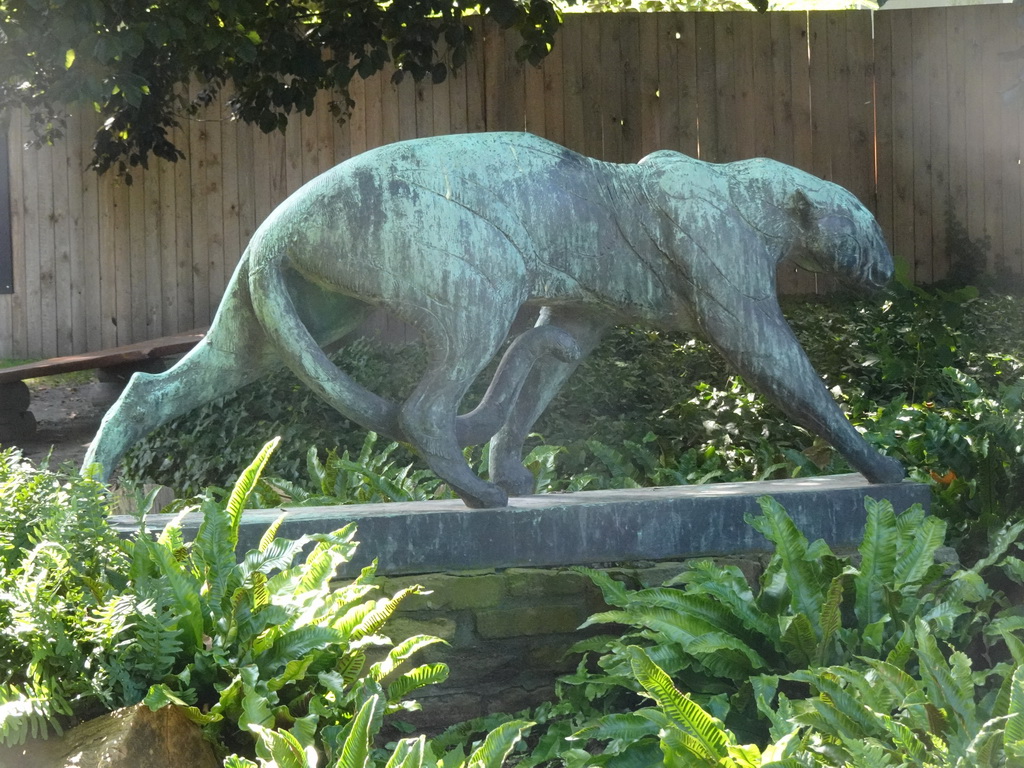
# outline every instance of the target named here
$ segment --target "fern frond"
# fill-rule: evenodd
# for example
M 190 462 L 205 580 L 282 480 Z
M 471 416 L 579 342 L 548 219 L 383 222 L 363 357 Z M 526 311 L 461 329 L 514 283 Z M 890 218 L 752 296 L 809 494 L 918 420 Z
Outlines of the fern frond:
M 855 592 L 855 613 L 862 627 L 879 621 L 886 612 L 883 600 L 883 585 L 891 584 L 896 564 L 899 535 L 892 506 L 889 501 L 880 501 L 867 497 L 865 503 L 867 514 L 864 536 L 859 549 L 862 558 L 860 567 L 854 578 Z
M 821 629 L 818 623 L 824 594 L 827 584 L 823 582 L 820 568 L 814 568 L 807 558 L 808 541 L 781 505 L 771 497 L 761 497 L 757 500 L 763 515 L 757 518 L 749 517 L 745 518 L 748 523 L 775 545 L 776 552 L 787 578 L 787 584 L 792 596 L 792 607 L 795 612 L 806 616 L 817 638 L 821 638 Z
M 257 552 L 264 553 L 274 541 L 278 530 L 285 518 L 284 513 L 272 522 L 261 537 L 260 541 L 257 548 Z
M 59 713 L 52 708 L 64 700 L 59 696 L 55 698 L 55 690 L 36 690 L 30 683 L 19 689 L 16 685 L 7 685 L 0 683 L 0 743 L 7 747 L 11 747 L 22 744 L 29 738 L 44 738 L 51 729 L 60 736 L 62 730 L 55 716 Z
M 385 659 L 374 664 L 367 674 L 374 680 L 380 681 L 392 673 L 413 655 L 422 649 L 438 643 L 444 643 L 445 641 L 437 637 L 426 635 L 415 635 L 404 640 L 391 649 Z
M 662 669 L 652 662 L 643 649 L 636 646 L 630 646 L 625 649 L 625 654 L 628 659 L 633 673 L 640 685 L 653 697 L 665 714 L 673 720 L 681 731 L 695 738 L 710 756 L 720 759 L 725 756 L 725 746 L 728 740 L 727 735 L 718 722 L 688 697 L 678 691 L 667 674 Z
M 521 740 L 523 732 L 535 723 L 521 720 L 512 720 L 497 727 L 486 736 L 482 744 L 470 754 L 466 762 L 467 768 L 500 768 L 517 743 Z
M 371 754 L 372 740 L 377 731 L 383 712 L 384 704 L 380 696 L 374 695 L 364 702 L 352 722 L 338 759 L 333 768 L 369 768 L 373 764 Z
M 447 665 L 443 663 L 423 664 L 413 669 L 396 679 L 387 689 L 387 697 L 388 703 L 396 703 L 400 701 L 410 692 L 429 685 L 442 683 L 448 678 L 449 670 Z
M 893 574 L 896 589 L 918 582 L 935 563 L 935 551 L 945 542 L 946 523 L 935 517 L 927 517 L 922 522 L 909 547 L 899 555 Z
M 281 437 L 277 436 L 265 444 L 252 462 L 240 475 L 233 487 L 224 508 L 229 522 L 229 541 L 233 550 L 237 545 L 239 524 L 247 501 L 271 457 L 281 441 Z

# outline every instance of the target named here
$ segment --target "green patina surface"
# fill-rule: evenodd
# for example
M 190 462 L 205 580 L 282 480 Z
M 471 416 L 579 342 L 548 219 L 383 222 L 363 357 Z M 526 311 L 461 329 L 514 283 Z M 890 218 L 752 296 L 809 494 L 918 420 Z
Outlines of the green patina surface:
M 775 293 L 775 269 L 784 258 L 871 288 L 891 277 L 892 260 L 874 218 L 847 190 L 764 158 L 717 166 L 673 152 L 656 152 L 633 165 L 595 161 L 528 133 L 493 133 L 419 139 L 381 147 L 348 160 L 302 187 L 269 216 L 251 239 L 205 341 L 167 373 L 137 376 L 105 419 L 88 457 L 110 472 L 131 444 L 163 422 L 285 365 L 335 408 L 370 429 L 410 443 L 471 507 L 502 506 L 511 494 L 532 492 L 533 477 L 521 465 L 522 445 L 534 422 L 578 363 L 614 324 L 637 323 L 694 333 L 710 340 L 749 383 L 777 402 L 795 422 L 827 439 L 873 482 L 894 482 L 903 476 L 899 465 L 875 452 L 848 423 L 808 361 L 780 312 Z M 329 361 L 320 348 L 353 330 L 372 307 L 383 307 L 421 331 L 430 359 L 420 384 L 403 404 L 386 401 L 361 387 Z M 538 323 L 509 347 L 482 404 L 466 415 L 456 413 L 466 389 L 503 345 L 514 319 L 524 307 L 536 309 Z M 476 476 L 465 463 L 460 447 L 491 440 L 490 482 Z

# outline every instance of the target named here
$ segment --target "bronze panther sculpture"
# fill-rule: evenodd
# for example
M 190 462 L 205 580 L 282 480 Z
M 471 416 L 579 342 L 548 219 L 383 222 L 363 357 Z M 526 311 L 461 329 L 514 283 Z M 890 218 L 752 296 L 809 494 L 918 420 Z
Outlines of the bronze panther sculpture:
M 899 463 L 876 452 L 851 426 L 810 364 L 778 307 L 775 268 L 784 259 L 871 288 L 892 277 L 892 259 L 873 216 L 846 189 L 765 158 L 715 166 L 671 151 L 655 152 L 634 165 L 599 162 L 527 133 L 491 133 L 428 138 L 387 145 L 352 158 L 306 184 L 278 207 L 257 230 L 242 257 L 207 336 L 192 352 L 164 374 L 137 374 L 104 419 L 87 457 L 107 478 L 132 443 L 170 419 L 240 387 L 283 363 L 342 414 L 368 428 L 413 445 L 470 507 L 506 505 L 507 495 L 531 493 L 534 479 L 521 463 L 522 445 L 533 424 L 577 364 L 614 324 L 633 323 L 692 333 L 709 340 L 748 383 L 778 404 L 794 422 L 825 438 L 872 482 L 897 482 L 905 475 Z M 386 401 L 363 388 L 329 361 L 321 348 L 355 329 L 371 307 L 384 307 L 420 331 L 430 359 L 421 380 L 404 404 Z M 462 417 L 456 412 L 468 387 L 502 345 L 523 306 L 539 309 L 538 324 L 510 346 L 481 406 Z M 471 472 L 459 448 L 491 440 L 490 484 Z

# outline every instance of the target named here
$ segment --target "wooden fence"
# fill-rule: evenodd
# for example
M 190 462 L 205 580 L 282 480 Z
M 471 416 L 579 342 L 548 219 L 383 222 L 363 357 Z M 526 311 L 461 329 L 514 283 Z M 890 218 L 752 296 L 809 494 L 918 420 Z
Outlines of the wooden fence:
M 946 247 L 950 222 L 975 241 L 990 238 L 987 269 L 1022 275 L 1021 105 L 1012 98 L 1019 83 L 1024 36 L 1016 5 L 886 12 L 568 15 L 553 52 L 538 70 L 515 63 L 513 38 L 489 29 L 463 72 L 440 85 L 391 84 L 389 72 L 355 86 L 356 111 L 345 125 L 336 125 L 325 108 L 291 121 L 287 135 L 268 135 L 225 119 L 216 106 L 174 136 L 189 158 L 174 165 L 155 161 L 131 186 L 85 171 L 93 125 L 89 117 L 72 120 L 67 141 L 47 150 L 22 150 L 25 129 L 16 118 L 9 131 L 14 294 L 0 296 L 0 356 L 36 357 L 98 349 L 207 325 L 233 268 L 255 226 L 300 184 L 355 153 L 399 139 L 466 131 L 526 129 L 607 161 L 634 161 L 656 148 L 676 149 L 717 163 L 754 156 L 771 156 L 845 185 L 876 211 L 895 251 L 921 283 L 942 279 L 958 256 Z M 779 277 L 785 291 L 806 292 L 820 288 L 814 276 L 791 269 Z

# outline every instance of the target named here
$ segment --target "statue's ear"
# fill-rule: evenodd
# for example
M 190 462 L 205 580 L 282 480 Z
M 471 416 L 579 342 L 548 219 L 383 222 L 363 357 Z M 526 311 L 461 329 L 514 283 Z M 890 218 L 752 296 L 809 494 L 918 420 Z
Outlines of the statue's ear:
M 813 217 L 814 205 L 810 200 L 802 189 L 797 188 L 793 193 L 790 200 L 790 208 L 795 219 L 801 228 L 807 230 L 813 227 Z

